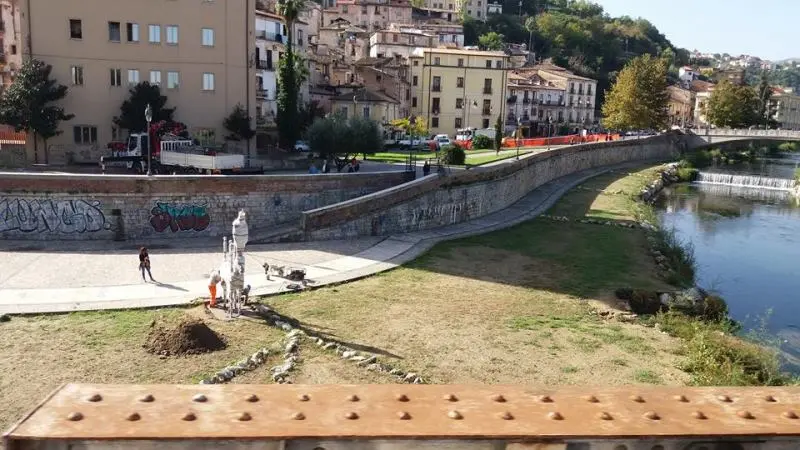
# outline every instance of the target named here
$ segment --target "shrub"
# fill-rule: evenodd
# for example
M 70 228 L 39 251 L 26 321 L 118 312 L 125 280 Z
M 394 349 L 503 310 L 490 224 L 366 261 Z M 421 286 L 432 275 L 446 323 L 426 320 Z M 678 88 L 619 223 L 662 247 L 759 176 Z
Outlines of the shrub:
M 782 152 L 794 152 L 798 150 L 798 143 L 796 142 L 785 142 L 778 145 L 778 150 Z
M 713 162 L 713 158 L 710 151 L 706 150 L 701 150 L 690 154 L 687 158 L 692 167 L 700 168 L 705 167 L 709 165 Z
M 472 143 L 472 149 L 488 149 L 492 148 L 493 144 L 492 140 L 488 136 L 482 135 L 478 135 L 473 138 Z
M 466 153 L 460 146 L 456 144 L 451 144 L 453 145 L 448 145 L 442 148 L 445 163 L 452 165 L 464 165 L 466 160 Z
M 687 167 L 679 167 L 676 174 L 681 182 L 692 182 L 697 180 L 699 172 L 698 169 Z

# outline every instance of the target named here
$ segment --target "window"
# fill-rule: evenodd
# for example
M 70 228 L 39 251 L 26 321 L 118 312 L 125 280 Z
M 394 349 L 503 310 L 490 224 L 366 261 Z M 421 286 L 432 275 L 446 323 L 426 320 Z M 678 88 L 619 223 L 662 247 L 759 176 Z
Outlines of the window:
M 463 88 L 464 86 L 464 78 L 462 77 L 458 77 L 457 80 L 457 87 L 459 88 Z
M 167 88 L 170 89 L 177 89 L 179 86 L 179 74 L 178 72 L 170 71 L 171 72 L 167 72 Z
M 177 45 L 179 40 L 179 29 L 177 25 L 167 25 L 166 28 L 166 43 L 168 44 Z
M 299 30 L 298 31 L 298 43 L 297 41 L 298 46 L 303 46 L 303 30 L 301 29 Z
M 477 11 L 477 17 L 481 17 L 481 11 Z M 484 128 L 486 128 L 485 126 Z
M 440 66 L 440 57 L 435 57 L 434 60 L 434 65 L 438 66 L 439 64 Z
M 120 128 L 116 126 L 112 126 L 111 131 L 111 137 L 112 141 L 117 141 L 121 139 L 121 137 Z
M 456 99 L 455 108 L 458 109 L 463 109 L 463 103 L 464 99 L 462 98 L 458 98 Z
M 495 64 L 495 68 L 499 69 L 502 68 L 503 64 L 502 65 L 502 60 L 496 60 Z
M 111 70 L 110 68 L 110 85 L 113 86 L 121 86 L 121 69 L 116 69 L 112 68 Z
M 121 42 L 121 26 L 120 22 L 108 22 L 109 41 L 116 42 Z
M 131 84 L 138 84 L 139 82 L 139 70 L 135 69 L 129 69 L 128 72 L 128 83 Z
M 82 39 L 82 21 L 79 19 L 69 19 L 69 25 L 70 29 L 69 30 L 71 39 Z
M 363 109 L 363 117 L 367 119 L 371 118 L 370 117 L 370 108 L 369 106 L 365 106 Z
M 161 81 L 161 71 L 150 71 L 150 84 L 155 85 L 159 85 L 160 87 Z
M 203 76 L 203 88 L 202 86 L 203 91 L 213 91 L 215 88 L 215 77 L 213 73 L 204 73 Z
M 397 42 L 398 41 L 398 37 L 397 33 L 392 33 L 392 40 L 393 42 Z
M 368 14 L 367 6 L 366 5 L 362 5 L 361 9 L 361 13 L 364 14 Z
M 416 61 L 413 61 L 413 66 L 417 66 L 419 65 L 419 61 L 418 60 L 414 60 Z
M 343 5 L 342 10 L 343 13 L 346 14 L 348 13 L 348 9 L 347 5 Z
M 463 125 L 461 116 L 454 119 L 454 125 L 456 129 L 460 129 Z
M 491 94 L 492 92 L 492 79 L 489 78 L 484 80 L 484 86 L 483 93 L 486 94 Z
M 203 28 L 202 31 L 202 45 L 208 47 L 214 46 L 214 30 L 209 28 Z
M 161 27 L 158 25 L 150 25 L 148 26 L 149 38 L 149 42 L 152 43 L 160 43 L 161 41 Z
M 432 98 L 432 112 L 436 114 L 439 113 L 440 109 L 440 99 L 439 97 L 436 97 Z
M 126 24 L 127 38 L 127 42 L 139 42 L 139 25 L 136 23 L 130 23 L 130 22 Z
M 83 72 L 83 67 L 79 66 L 71 66 L 71 75 L 72 85 L 84 85 Z
M 413 86 L 417 86 L 418 84 L 418 76 L 414 75 L 412 78 L 412 84 Z
M 462 58 L 458 58 L 458 67 L 463 67 L 464 65 L 464 59 Z
M 489 119 L 483 119 L 482 122 L 482 128 L 487 129 L 485 128 L 489 128 Z
M 492 67 L 491 60 L 486 60 L 485 62 L 485 66 L 486 68 L 490 68 Z
M 432 90 L 435 92 L 440 92 L 441 90 L 441 77 L 439 76 L 434 76 L 433 79 L 432 86 Z
M 439 124 L 439 119 L 438 117 L 434 117 L 432 118 L 431 119 L 431 128 L 438 128 Z
M 412 100 L 412 107 L 417 107 L 417 97 L 413 97 Z
M 97 128 L 94 126 L 74 126 L 73 129 L 74 142 L 77 144 L 86 145 L 93 144 L 97 142 Z

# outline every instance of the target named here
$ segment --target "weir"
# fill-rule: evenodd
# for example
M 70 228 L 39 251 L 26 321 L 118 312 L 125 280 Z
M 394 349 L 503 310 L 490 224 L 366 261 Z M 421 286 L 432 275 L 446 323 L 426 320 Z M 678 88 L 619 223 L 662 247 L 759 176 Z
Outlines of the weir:
M 697 183 L 706 184 L 711 184 L 768 189 L 789 191 L 795 187 L 796 181 L 789 179 L 765 177 L 754 175 L 744 175 L 721 173 L 700 172 L 696 181 Z

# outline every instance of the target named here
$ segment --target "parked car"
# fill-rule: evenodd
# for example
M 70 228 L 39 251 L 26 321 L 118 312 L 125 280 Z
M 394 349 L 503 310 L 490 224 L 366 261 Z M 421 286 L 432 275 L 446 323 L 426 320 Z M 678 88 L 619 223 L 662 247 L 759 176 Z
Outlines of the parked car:
M 452 142 L 448 136 L 443 134 L 441 135 L 436 135 L 435 140 L 436 145 L 439 150 L 445 146 L 453 144 L 452 143 Z
M 300 152 L 308 152 L 310 151 L 310 147 L 307 142 L 303 141 L 296 141 L 295 145 L 294 146 L 294 150 Z

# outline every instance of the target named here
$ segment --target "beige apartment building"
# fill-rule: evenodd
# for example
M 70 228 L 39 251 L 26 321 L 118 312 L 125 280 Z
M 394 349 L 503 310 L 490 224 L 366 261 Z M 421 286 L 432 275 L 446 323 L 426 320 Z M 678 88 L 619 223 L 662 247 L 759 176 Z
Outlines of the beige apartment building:
M 394 22 L 401 23 L 411 23 L 412 9 L 410 0 L 337 0 L 335 6 L 323 10 L 323 26 L 329 26 L 339 20 L 345 20 L 350 24 L 370 31 L 374 31 L 388 28 L 389 24 Z
M 20 47 L 21 38 L 20 21 L 20 15 L 18 9 L 18 0 L 0 0 L 0 86 L 6 86 L 10 85 L 21 65 L 22 61 L 22 50 Z
M 454 137 L 457 130 L 468 127 L 483 128 L 493 127 L 498 116 L 505 117 L 506 93 L 508 58 L 503 52 L 437 48 L 418 48 L 410 59 L 411 63 L 411 111 L 413 115 L 424 117 L 428 124 L 430 134 L 447 134 Z
M 175 119 L 187 124 L 192 135 L 204 141 L 221 143 L 225 134 L 223 120 L 237 104 L 244 105 L 255 117 L 255 39 L 253 30 L 255 10 L 253 1 L 193 0 L 104 0 L 28 0 L 20 3 L 24 56 L 38 59 L 53 66 L 52 76 L 70 89 L 63 103 L 66 112 L 75 114 L 75 118 L 61 125 L 62 134 L 49 140 L 45 150 L 40 141 L 36 147 L 29 141 L 29 160 L 41 163 L 60 163 L 68 160 L 94 162 L 103 154 L 109 141 L 126 138 L 127 131 L 116 128 L 112 122 L 132 85 L 145 81 L 160 85 L 168 99 L 167 106 L 176 108 Z
M 774 118 L 778 123 L 779 128 L 783 130 L 800 130 L 800 97 L 789 92 L 786 92 L 781 89 L 776 89 L 772 99 L 775 104 L 775 113 Z

